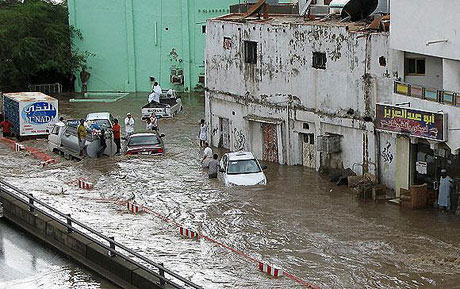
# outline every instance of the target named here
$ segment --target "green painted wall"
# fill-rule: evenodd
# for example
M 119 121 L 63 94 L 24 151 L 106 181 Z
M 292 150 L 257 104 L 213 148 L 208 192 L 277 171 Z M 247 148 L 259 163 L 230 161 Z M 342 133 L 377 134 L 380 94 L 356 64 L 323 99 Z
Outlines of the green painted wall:
M 154 76 L 160 80 L 160 84 L 164 89 L 171 88 L 181 91 L 187 91 L 194 90 L 199 84 L 199 75 L 204 72 L 205 34 L 201 31 L 207 19 L 215 17 L 229 13 L 229 5 L 237 3 L 239 0 L 68 0 L 69 14 L 69 23 L 82 32 L 83 40 L 76 40 L 73 47 L 83 52 L 88 51 L 96 55 L 88 58 L 88 71 L 92 74 L 87 87 L 89 91 L 121 91 L 125 92 L 150 91 L 151 87 L 149 76 Z M 178 85 L 170 82 L 171 68 L 183 69 L 184 85 Z M 77 74 L 77 91 L 81 91 L 81 83 Z

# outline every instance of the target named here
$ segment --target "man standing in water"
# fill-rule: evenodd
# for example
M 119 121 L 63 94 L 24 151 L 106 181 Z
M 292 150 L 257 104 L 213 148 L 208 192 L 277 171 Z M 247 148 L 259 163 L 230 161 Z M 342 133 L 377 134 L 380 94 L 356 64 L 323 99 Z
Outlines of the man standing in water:
M 114 141 L 117 147 L 116 155 L 120 153 L 121 145 L 121 127 L 119 124 L 118 119 L 114 119 L 114 123 L 112 128 L 113 132 Z
M 210 179 L 215 178 L 217 178 L 218 168 L 219 170 L 218 156 L 219 155 L 215 154 L 213 155 L 213 159 L 209 161 L 208 175 Z
M 205 144 L 207 140 L 207 126 L 204 119 L 201 119 L 200 128 L 199 136 L 200 142 L 200 147 L 206 147 Z
M 209 167 L 209 163 L 213 157 L 212 149 L 209 146 L 207 142 L 204 142 L 204 146 L 203 157 L 201 161 L 202 165 L 203 168 L 207 168 Z
M 85 120 L 81 118 L 79 126 L 77 128 L 77 135 L 79 144 L 80 152 L 80 156 L 82 156 L 84 155 L 84 151 L 86 144 L 86 138 L 87 134 L 85 124 L 84 126 Z
M 85 93 L 87 92 L 87 84 L 89 79 L 91 75 L 90 73 L 86 71 L 86 67 L 82 67 L 82 71 L 80 73 L 80 77 L 82 84 L 82 92 Z
M 443 210 L 446 209 L 450 209 L 450 193 L 453 186 L 453 182 L 452 178 L 447 175 L 447 173 L 446 169 L 442 169 L 441 171 L 441 175 L 439 187 L 438 204 L 439 208 Z
M 106 148 L 107 148 L 105 136 L 105 130 L 103 129 L 101 130 L 100 139 L 100 146 L 97 152 L 97 157 L 100 158 L 103 154 Z
M 129 136 L 134 133 L 135 124 L 134 117 L 133 119 L 130 113 L 127 113 L 127 117 L 125 119 L 125 130 L 126 136 Z

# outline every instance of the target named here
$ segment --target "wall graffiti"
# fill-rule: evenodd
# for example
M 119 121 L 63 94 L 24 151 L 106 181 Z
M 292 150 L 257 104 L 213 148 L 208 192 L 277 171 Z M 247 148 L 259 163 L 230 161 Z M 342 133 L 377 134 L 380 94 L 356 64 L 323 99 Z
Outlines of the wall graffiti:
M 237 151 L 244 150 L 246 142 L 246 136 L 243 131 L 239 130 L 236 129 L 236 127 L 233 131 L 234 139 L 234 147 L 235 151 Z
M 394 156 L 390 149 L 391 147 L 391 143 L 388 141 L 387 141 L 384 148 L 382 152 L 382 157 L 384 161 L 391 164 L 394 158 Z

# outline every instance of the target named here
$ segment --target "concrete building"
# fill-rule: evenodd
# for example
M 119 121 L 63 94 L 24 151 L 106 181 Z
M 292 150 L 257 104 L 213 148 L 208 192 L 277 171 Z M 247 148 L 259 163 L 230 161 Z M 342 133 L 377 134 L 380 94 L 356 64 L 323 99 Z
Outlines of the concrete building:
M 75 39 L 74 48 L 82 52 L 87 51 L 95 55 L 88 58 L 88 69 L 91 75 L 88 85 L 88 91 L 120 91 L 124 92 L 151 91 L 149 76 L 156 76 L 163 88 L 171 88 L 181 91 L 190 91 L 204 86 L 204 57 L 206 25 L 206 19 L 229 13 L 229 4 L 239 3 L 235 0 L 189 0 L 185 1 L 175 0 L 68 0 L 69 23 L 81 32 L 82 40 Z M 81 81 L 77 79 L 77 92 L 81 89 Z
M 374 126 L 375 106 L 381 95 L 388 94 L 393 84 L 388 33 L 374 33 L 366 29 L 362 23 L 308 20 L 294 15 L 270 15 L 269 19 L 248 18 L 240 22 L 241 15 L 232 14 L 207 21 L 206 75 L 206 117 L 209 125 L 212 144 L 234 150 L 251 150 L 258 159 L 292 165 L 302 165 L 317 169 L 321 166 L 336 168 L 351 168 L 358 173 L 369 172 L 376 174 L 378 160 Z
M 377 111 L 376 126 L 379 132 L 381 173 L 383 183 L 395 188 L 398 196 L 401 188 L 406 190 L 412 185 L 427 183 L 429 190 L 436 190 L 441 168 L 446 168 L 451 177 L 460 176 L 460 159 L 458 155 L 460 148 L 460 49 L 460 37 L 457 30 L 456 19 L 460 13 L 460 3 L 448 0 L 428 1 L 406 0 L 408 1 L 392 1 L 391 6 L 391 35 L 390 47 L 392 48 L 394 86 L 387 98 L 381 97 Z M 429 10 L 429 21 L 420 21 L 419 15 L 424 15 Z

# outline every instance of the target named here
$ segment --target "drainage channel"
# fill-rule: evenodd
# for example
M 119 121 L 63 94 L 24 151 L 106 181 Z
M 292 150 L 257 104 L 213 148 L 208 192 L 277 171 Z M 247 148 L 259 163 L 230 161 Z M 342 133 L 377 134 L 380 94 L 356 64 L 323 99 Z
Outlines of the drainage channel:
M 159 280 L 159 288 L 189 288 L 203 288 L 174 272 L 164 267 L 162 263 L 157 263 L 136 252 L 110 237 L 104 235 L 100 233 L 88 226 L 71 217 L 71 214 L 65 214 L 18 188 L 0 179 L 0 217 L 13 218 L 14 211 L 12 202 L 8 202 L 8 199 L 1 194 L 4 194 L 21 203 L 31 216 L 25 217 L 25 219 L 37 218 L 37 212 L 66 228 L 65 234 L 71 234 L 75 233 L 89 241 L 106 250 L 109 258 L 119 257 L 132 266 L 142 269 Z M 134 289 L 138 286 L 136 284 L 132 284 Z M 33 224 L 38 222 L 34 219 Z

